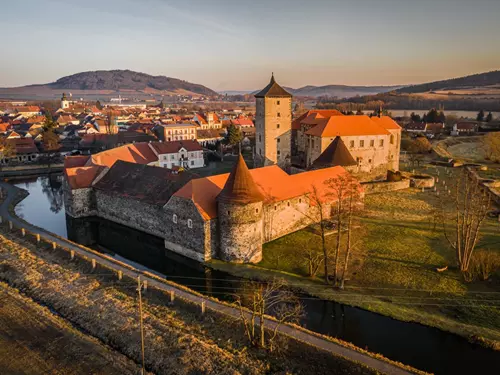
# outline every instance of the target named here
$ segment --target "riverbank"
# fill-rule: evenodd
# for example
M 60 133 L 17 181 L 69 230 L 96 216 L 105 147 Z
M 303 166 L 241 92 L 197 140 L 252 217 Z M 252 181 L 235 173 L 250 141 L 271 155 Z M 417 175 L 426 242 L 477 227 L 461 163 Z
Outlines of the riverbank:
M 321 252 L 320 237 L 305 229 L 264 245 L 264 260 L 256 265 L 235 265 L 212 260 L 208 266 L 235 276 L 265 281 L 277 276 L 282 277 L 296 290 L 315 297 L 357 307 L 403 321 L 416 323 L 437 328 L 464 337 L 471 342 L 500 351 L 500 304 L 497 299 L 500 294 L 499 274 L 493 276 L 487 281 L 464 282 L 462 276 L 454 267 L 454 255 L 444 239 L 441 226 L 434 226 L 436 211 L 437 198 L 433 192 L 410 189 L 404 191 L 371 195 L 366 198 L 365 209 L 359 222 L 361 228 L 351 260 L 351 264 L 345 290 L 341 291 L 324 285 L 321 266 L 315 278 L 308 277 L 308 270 L 304 249 L 315 249 L 317 255 Z M 500 234 L 497 221 L 490 219 L 485 225 L 482 238 L 478 245 L 478 251 L 491 251 L 499 253 Z M 439 168 L 441 182 L 449 178 L 443 168 Z M 329 236 L 326 244 L 333 249 L 335 239 Z M 449 267 L 443 272 L 437 272 L 437 268 Z
M 283 337 L 281 350 L 276 354 L 247 347 L 244 332 L 238 322 L 211 310 L 200 316 L 199 308 L 177 297 L 172 305 L 165 294 L 150 286 L 145 293 L 143 302 L 147 368 L 153 372 L 162 373 L 188 374 L 192 372 L 210 374 L 232 374 L 236 373 L 255 374 L 292 372 L 301 374 L 318 373 L 375 374 L 373 370 L 298 341 Z M 30 242 L 3 232 L 0 236 L 0 278 L 29 296 L 49 307 L 76 326 L 140 363 L 140 341 L 137 314 L 136 281 L 125 277 L 119 282 L 115 275 L 99 268 L 93 271 L 89 263 L 78 259 L 61 258 L 58 252 L 44 246 L 37 247 Z M 162 356 L 153 354 L 162 352 Z
M 11 180 L 20 179 L 32 176 L 37 176 L 52 173 L 61 173 L 64 169 L 64 164 L 54 164 L 50 165 L 22 165 L 10 167 L 2 167 L 0 170 L 0 178 Z
M 127 275 L 136 281 L 137 274 L 142 274 L 144 280 L 149 280 L 150 289 L 155 286 L 162 294 L 169 293 L 169 290 L 176 289 L 176 296 L 180 294 L 185 301 L 197 311 L 199 311 L 201 301 L 205 301 L 207 311 L 216 312 L 223 317 L 222 322 L 218 325 L 227 326 L 227 319 L 233 320 L 239 316 L 238 309 L 234 313 L 231 305 L 197 293 L 181 285 L 164 280 L 148 272 L 141 272 L 134 268 L 119 261 L 114 260 L 110 263 L 110 257 L 96 252 L 46 232 L 42 229 L 38 230 L 28 223 L 22 221 L 14 215 L 10 215 L 14 212 L 14 202 L 19 201 L 18 193 L 23 191 L 8 184 L 1 185 L 9 192 L 6 202 L 0 206 L 1 213 L 4 217 L 3 229 L 8 228 L 5 218 L 14 221 L 15 230 L 5 234 L 19 238 L 21 235 L 19 224 L 30 231 L 20 240 L 29 240 L 32 245 L 35 238 L 32 234 L 41 233 L 43 237 L 50 237 L 49 244 L 42 239 L 45 249 L 53 245 L 51 241 L 55 241 L 57 245 L 56 250 L 48 253 L 58 253 L 59 261 L 73 264 L 69 259 L 69 252 L 76 252 L 77 256 L 83 256 L 84 263 L 89 267 L 90 257 L 99 259 L 96 264 L 99 272 L 102 264 L 109 277 L 116 276 L 117 269 L 123 273 L 123 278 Z M 327 354 L 336 358 L 347 357 L 361 363 L 366 363 L 384 373 L 406 373 L 405 368 L 415 373 L 421 373 L 409 367 L 389 360 L 379 355 L 371 353 L 340 340 L 308 331 L 300 327 L 282 326 L 278 329 L 288 338 L 292 337 L 298 342 L 313 348 L 323 348 Z M 273 327 L 273 321 L 270 317 L 269 327 Z M 282 352 L 277 353 L 283 361 Z M 300 348 L 299 353 L 303 352 L 305 348 Z M 48 254 L 42 250 L 41 255 Z M 169 305 L 168 299 L 163 303 Z M 180 298 L 176 297 L 176 302 Z

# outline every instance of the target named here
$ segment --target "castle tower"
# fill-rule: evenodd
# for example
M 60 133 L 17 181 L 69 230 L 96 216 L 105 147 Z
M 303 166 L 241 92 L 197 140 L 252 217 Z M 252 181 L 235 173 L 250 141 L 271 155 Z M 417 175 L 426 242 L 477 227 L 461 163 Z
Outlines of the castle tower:
M 226 261 L 244 263 L 258 263 L 262 258 L 263 230 L 263 206 L 264 196 L 253 179 L 243 158 L 240 154 L 238 159 L 229 176 L 224 187 L 217 198 L 218 216 L 220 239 L 220 258 Z
M 70 104 L 68 99 L 67 98 L 65 93 L 62 94 L 61 103 L 61 107 L 62 109 L 66 109 L 69 108 L 69 104 Z
M 256 133 L 255 162 L 257 166 L 263 166 L 277 164 L 281 167 L 285 167 L 290 163 L 291 157 L 291 139 L 292 107 L 292 95 L 285 90 L 277 83 L 272 75 L 270 82 L 264 89 L 255 95 L 256 99 L 256 115 L 255 119 Z

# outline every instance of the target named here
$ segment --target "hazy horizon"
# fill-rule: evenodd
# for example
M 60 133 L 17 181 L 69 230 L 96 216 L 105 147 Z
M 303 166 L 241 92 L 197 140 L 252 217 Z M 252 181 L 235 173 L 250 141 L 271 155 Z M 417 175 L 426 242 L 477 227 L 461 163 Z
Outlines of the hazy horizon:
M 147 0 L 136 2 L 129 0 L 89 0 L 84 3 L 74 0 L 19 0 L 3 6 L 4 44 L 9 51 L 0 62 L 0 87 L 12 87 L 53 82 L 61 77 L 85 71 L 127 69 L 154 75 L 163 75 L 205 85 L 215 91 L 249 91 L 261 88 L 268 83 L 272 70 L 282 85 L 294 88 L 310 85 L 321 86 L 327 85 L 384 86 L 416 84 L 496 70 L 500 67 L 500 51 L 494 48 L 500 29 L 497 17 L 500 12 L 500 0 L 477 0 L 473 2 L 464 0 L 353 0 L 347 3 L 339 0 L 313 0 L 305 3 L 298 0 L 255 0 L 252 4 L 223 0 L 187 0 L 183 1 Z

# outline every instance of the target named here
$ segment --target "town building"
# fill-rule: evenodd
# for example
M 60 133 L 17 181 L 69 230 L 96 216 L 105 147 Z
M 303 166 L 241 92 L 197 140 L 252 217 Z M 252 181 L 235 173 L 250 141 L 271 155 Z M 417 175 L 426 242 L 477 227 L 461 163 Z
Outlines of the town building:
M 206 114 L 198 113 L 193 117 L 193 121 L 197 123 L 200 127 L 200 128 L 204 130 L 209 129 L 220 129 L 222 126 L 221 120 L 220 120 L 218 115 L 214 112 L 207 112 Z
M 157 126 L 160 128 L 160 134 L 164 141 L 195 140 L 197 139 L 197 131 L 198 125 L 190 123 L 172 123 L 170 124 L 162 124 Z
M 159 167 L 172 169 L 179 167 L 186 169 L 191 169 L 203 167 L 205 165 L 204 160 L 202 147 L 196 140 L 187 140 L 183 141 L 159 142 L 153 142 L 149 144 L 151 148 L 158 158 Z
M 452 136 L 467 135 L 477 132 L 478 128 L 478 124 L 475 122 L 469 122 L 464 121 L 454 124 L 451 133 Z

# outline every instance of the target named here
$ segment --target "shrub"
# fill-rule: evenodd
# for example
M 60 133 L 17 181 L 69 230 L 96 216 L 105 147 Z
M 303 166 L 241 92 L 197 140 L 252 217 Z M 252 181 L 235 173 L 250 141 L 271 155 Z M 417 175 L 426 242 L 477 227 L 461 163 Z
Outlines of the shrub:
M 474 254 L 471 260 L 471 263 L 469 267 L 468 275 L 465 277 L 470 280 L 477 279 L 484 281 L 488 280 L 497 270 L 500 270 L 500 254 L 492 251 L 486 250 L 482 250 L 484 251 L 479 251 Z

